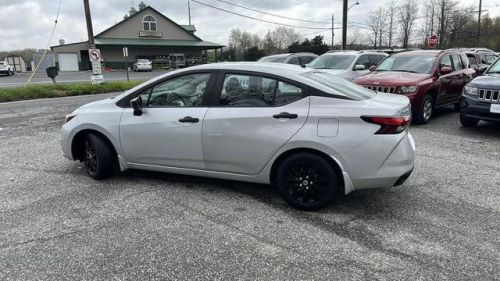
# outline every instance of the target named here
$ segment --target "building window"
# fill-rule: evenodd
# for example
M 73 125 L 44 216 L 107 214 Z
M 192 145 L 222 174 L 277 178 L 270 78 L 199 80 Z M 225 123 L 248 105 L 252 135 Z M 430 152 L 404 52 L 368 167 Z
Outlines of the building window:
M 153 16 L 149 15 L 146 15 L 143 19 L 143 27 L 144 31 L 156 31 L 157 29 L 157 24 L 156 20 Z

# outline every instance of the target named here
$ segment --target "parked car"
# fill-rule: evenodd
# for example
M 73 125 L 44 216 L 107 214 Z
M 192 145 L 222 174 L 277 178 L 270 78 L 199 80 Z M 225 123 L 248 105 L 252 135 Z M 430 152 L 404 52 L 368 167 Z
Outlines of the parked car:
M 465 85 L 473 79 L 476 75 L 475 71 L 469 67 L 466 55 L 462 52 L 458 50 L 442 50 L 428 51 L 411 51 L 398 53 L 388 57 L 377 66 L 372 73 L 366 75 L 356 79 L 355 82 L 365 87 L 376 91 L 397 94 L 405 95 L 410 98 L 413 114 L 413 120 L 419 124 L 423 124 L 428 123 L 431 118 L 435 108 L 450 105 L 454 105 L 457 111 L 460 107 L 461 94 Z
M 471 67 L 475 69 L 478 75 L 484 72 L 488 67 L 490 65 L 499 57 L 497 54 L 490 50 L 486 49 L 469 49 L 471 50 L 466 50 L 465 52 L 469 60 Z
M 15 75 L 14 68 L 5 61 L 0 61 L 0 74 L 4 74 L 8 76 Z
M 68 159 L 84 161 L 88 174 L 96 180 L 112 176 L 117 164 L 121 170 L 140 169 L 268 184 L 273 183 L 288 203 L 295 207 L 308 210 L 321 208 L 329 204 L 339 192 L 347 194 L 355 190 L 400 185 L 409 177 L 414 165 L 414 140 L 407 130 L 411 117 L 410 105 L 407 97 L 371 91 L 321 70 L 310 70 L 283 64 L 254 62 L 200 65 L 170 72 L 142 84 L 116 97 L 84 105 L 67 116 L 61 134 L 62 152 Z
M 324 54 L 314 60 L 314 61 L 307 65 L 308 68 L 319 69 L 326 71 L 344 79 L 351 80 L 368 73 L 371 66 L 375 66 L 388 55 L 384 53 L 373 51 L 332 51 Z
M 309 63 L 319 56 L 315 54 L 307 52 L 301 52 L 299 53 L 291 53 L 272 55 L 263 57 L 257 61 L 260 62 L 268 62 L 281 63 L 299 65 L 304 65 Z
M 476 126 L 480 120 L 500 122 L 500 59 L 497 59 L 484 73 L 482 76 L 474 78 L 470 83 L 465 86 L 463 93 L 463 101 L 461 105 L 460 116 L 460 121 L 463 126 L 468 127 Z
M 136 63 L 133 64 L 133 71 L 151 71 L 153 70 L 152 61 L 151 61 L 147 59 L 138 59 Z

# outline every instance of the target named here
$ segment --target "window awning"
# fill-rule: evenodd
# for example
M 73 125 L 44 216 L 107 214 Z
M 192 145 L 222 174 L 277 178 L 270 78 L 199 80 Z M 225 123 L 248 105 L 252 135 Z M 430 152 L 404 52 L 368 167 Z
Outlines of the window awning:
M 159 46 L 178 47 L 194 47 L 210 49 L 215 49 L 225 47 L 222 45 L 206 41 L 192 40 L 178 40 L 156 39 L 140 39 L 118 38 L 95 38 L 95 45 L 105 45 L 128 46 Z

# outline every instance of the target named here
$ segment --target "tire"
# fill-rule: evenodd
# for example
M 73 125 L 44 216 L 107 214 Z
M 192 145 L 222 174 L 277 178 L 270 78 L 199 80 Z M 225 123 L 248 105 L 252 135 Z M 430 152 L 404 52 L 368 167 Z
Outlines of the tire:
M 460 123 L 465 127 L 474 127 L 478 124 L 480 120 L 479 119 L 466 116 L 464 114 L 460 114 Z
M 297 153 L 288 157 L 282 162 L 278 168 L 275 180 L 275 184 L 279 192 L 288 204 L 296 208 L 304 210 L 317 210 L 327 206 L 333 201 L 337 193 L 338 185 L 337 175 L 334 169 L 328 161 L 317 155 L 310 153 Z
M 86 136 L 84 144 L 85 146 L 85 156 L 84 161 L 87 172 L 92 178 L 97 179 L 104 179 L 110 177 L 114 174 L 115 169 L 116 157 L 114 152 L 107 142 L 100 137 L 91 133 Z
M 420 106 L 416 111 L 414 115 L 416 115 L 414 117 L 415 123 L 420 124 L 427 124 L 430 120 L 431 119 L 434 108 L 433 98 L 429 95 L 426 95 L 422 100 Z
M 454 104 L 454 109 L 456 112 L 460 112 L 461 108 L 461 104 L 462 98 L 461 100 L 460 98 L 458 102 Z

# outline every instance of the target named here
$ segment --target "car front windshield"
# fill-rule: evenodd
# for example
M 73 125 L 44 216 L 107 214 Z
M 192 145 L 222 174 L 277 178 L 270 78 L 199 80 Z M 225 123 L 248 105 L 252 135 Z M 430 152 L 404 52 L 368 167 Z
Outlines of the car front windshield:
M 138 59 L 138 62 L 141 63 L 149 63 L 149 60 L 145 59 Z
M 340 55 L 330 54 L 326 54 L 317 58 L 309 64 L 307 65 L 310 67 L 316 69 L 332 69 L 343 70 L 349 68 L 349 67 L 355 58 L 355 56 L 353 55 Z
M 434 64 L 436 61 L 436 56 L 393 56 L 391 57 L 387 57 L 376 69 L 376 71 L 395 71 L 417 73 L 429 74 L 432 72 Z
M 500 59 L 497 59 L 495 63 L 491 65 L 487 71 L 486 70 L 486 74 L 499 74 L 500 72 Z
M 283 56 L 272 56 L 264 57 L 259 60 L 259 62 L 268 62 L 283 63 L 287 57 L 286 55 L 281 55 Z
M 350 99 L 357 100 L 363 100 L 368 99 L 376 95 L 375 91 L 367 89 L 354 83 L 338 77 L 330 73 L 322 71 L 312 71 L 301 74 L 301 75 L 309 79 L 319 83 L 329 88 L 338 95 L 344 96 Z

